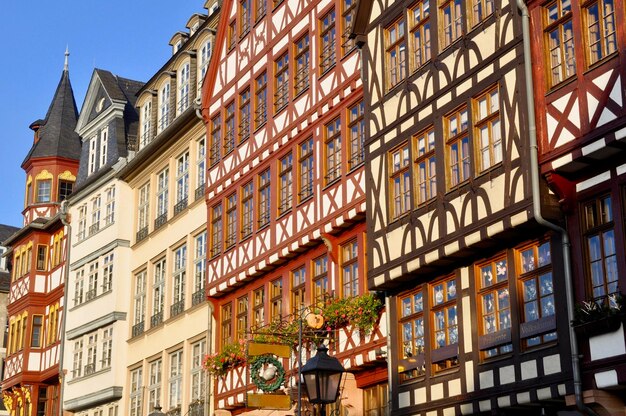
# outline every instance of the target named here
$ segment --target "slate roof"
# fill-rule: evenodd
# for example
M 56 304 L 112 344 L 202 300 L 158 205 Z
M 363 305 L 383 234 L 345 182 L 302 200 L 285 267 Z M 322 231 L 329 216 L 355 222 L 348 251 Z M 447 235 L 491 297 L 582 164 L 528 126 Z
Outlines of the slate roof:
M 75 131 L 78 118 L 78 112 L 72 88 L 69 77 L 69 71 L 65 68 L 62 75 L 43 123 L 38 132 L 39 139 L 33 146 L 21 165 L 23 165 L 32 158 L 51 157 L 55 156 L 78 160 L 80 158 L 81 146 L 81 140 L 79 136 Z
M 101 81 L 103 86 L 112 100 L 127 101 L 134 107 L 137 98 L 136 94 L 141 88 L 144 85 L 143 82 L 136 81 L 120 77 L 113 74 L 109 71 L 101 69 L 95 69 L 95 71 L 98 75 Z
M 2 224 L 0 224 L 0 243 L 7 239 L 9 237 L 20 229 L 20 228 L 8 225 Z

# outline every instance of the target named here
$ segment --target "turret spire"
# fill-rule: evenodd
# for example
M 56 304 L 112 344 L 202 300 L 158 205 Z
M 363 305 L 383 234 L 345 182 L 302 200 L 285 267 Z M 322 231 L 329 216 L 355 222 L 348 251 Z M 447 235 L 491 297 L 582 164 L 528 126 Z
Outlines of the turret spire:
M 65 57 L 64 67 L 64 71 L 68 71 L 69 69 L 69 65 L 68 61 L 69 55 L 69 48 L 70 47 L 66 46 Z

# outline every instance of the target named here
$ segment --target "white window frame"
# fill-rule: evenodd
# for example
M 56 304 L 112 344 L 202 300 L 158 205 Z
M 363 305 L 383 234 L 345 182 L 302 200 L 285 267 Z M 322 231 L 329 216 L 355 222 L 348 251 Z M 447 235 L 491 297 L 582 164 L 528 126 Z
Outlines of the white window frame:
M 101 209 L 101 196 L 99 195 L 91 200 L 92 205 L 91 220 L 90 231 L 89 235 L 95 234 L 99 230 Z
M 178 72 L 178 105 L 177 107 L 178 111 L 178 115 L 182 114 L 189 106 L 189 102 L 190 72 L 190 62 L 186 61 L 181 67 Z
M 197 181 L 196 190 L 205 185 L 206 177 L 206 173 L 205 169 L 206 165 L 206 137 L 203 137 L 197 141 Z
M 102 349 L 100 364 L 100 368 L 103 369 L 110 368 L 112 361 L 113 335 L 113 327 L 111 326 L 103 329 L 102 338 L 101 351 Z
M 158 134 L 162 131 L 169 125 L 170 121 L 169 112 L 170 114 L 170 84 L 171 83 L 167 82 L 160 88 L 159 93 L 159 107 L 158 130 Z
M 177 204 L 184 200 L 188 198 L 189 184 L 189 150 L 178 157 L 176 163 L 177 167 L 176 172 L 177 172 L 176 183 L 176 202 Z
M 89 140 L 89 156 L 88 175 L 92 174 L 96 171 L 97 167 L 97 136 Z
M 185 244 L 176 249 L 174 252 L 173 283 L 172 286 L 172 305 L 176 304 L 179 302 L 184 302 L 185 296 L 186 265 L 187 263 L 187 245 Z
M 134 307 L 134 319 L 133 324 L 137 325 L 143 322 L 145 326 L 146 304 L 146 294 L 147 272 L 148 271 L 144 270 L 139 273 L 135 275 L 135 284 Z
M 84 274 L 85 270 L 81 269 L 76 272 L 74 290 L 74 306 L 78 306 L 84 302 Z
M 152 119 L 152 101 L 147 101 L 143 106 L 141 112 L 141 116 L 142 118 L 141 123 L 142 129 L 141 138 L 139 144 L 139 149 L 141 149 L 148 145 L 152 140 L 152 127 L 151 123 Z
M 78 208 L 78 228 L 77 237 L 78 241 L 82 241 L 86 238 L 87 226 L 87 205 L 86 203 Z
M 100 133 L 100 162 L 99 166 L 101 167 L 107 164 L 107 155 L 108 133 L 108 127 L 103 129 Z
M 73 365 L 72 378 L 75 379 L 82 377 L 82 369 L 83 347 L 83 340 L 81 339 L 74 342 L 73 359 Z
M 140 231 L 145 228 L 149 227 L 149 223 L 150 195 L 150 183 L 148 182 L 142 186 L 139 190 L 138 205 L 138 227 L 137 231 Z
M 205 338 L 191 345 L 191 355 L 190 387 L 190 395 L 191 393 L 190 401 L 192 402 L 200 400 L 204 401 L 206 386 L 206 376 L 203 370 L 202 362 L 206 353 L 206 347 L 207 343 Z
M 143 402 L 142 404 L 143 382 L 143 369 L 140 367 L 130 371 L 130 416 L 142 416 L 143 412 L 142 413 Z
M 105 226 L 114 223 L 115 205 L 115 186 L 112 186 L 105 190 L 105 202 L 106 206 L 105 208 L 106 212 L 105 221 Z
M 109 253 L 104 257 L 103 262 L 103 269 L 102 288 L 102 293 L 108 292 L 112 290 L 113 279 L 114 261 L 114 253 Z
M 97 260 L 89 265 L 88 284 L 88 289 L 85 297 L 87 302 L 93 299 L 97 296 L 98 291 L 97 289 L 99 277 L 98 278 L 99 270 L 99 264 Z
M 162 359 L 158 359 L 148 363 L 149 368 L 148 387 L 148 401 L 149 409 L 152 410 L 156 407 L 161 405 L 161 392 L 162 370 Z
M 153 316 L 164 311 L 164 307 L 165 275 L 166 273 L 166 258 L 162 258 L 154 264 L 153 296 L 152 315 Z
M 168 211 L 168 199 L 169 171 L 169 167 L 159 172 L 157 176 L 157 211 L 156 216 L 157 218 L 162 215 L 166 215 Z
M 197 85 L 198 95 L 201 95 L 202 85 L 203 81 L 207 71 L 210 58 L 212 50 L 212 40 L 208 39 L 202 46 L 200 54 L 198 75 L 199 74 Z
M 168 400 L 170 408 L 175 408 L 180 406 L 182 401 L 182 383 L 183 361 L 183 350 L 181 349 L 170 354 L 169 358 L 170 364 L 169 379 Z

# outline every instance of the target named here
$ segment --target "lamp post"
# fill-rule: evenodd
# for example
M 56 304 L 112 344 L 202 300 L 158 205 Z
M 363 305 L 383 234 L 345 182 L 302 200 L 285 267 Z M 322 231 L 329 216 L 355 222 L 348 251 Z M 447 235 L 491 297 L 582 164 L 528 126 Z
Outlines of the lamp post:
M 338 399 L 341 380 L 345 369 L 337 359 L 327 354 L 328 348 L 323 345 L 317 346 L 317 354 L 309 360 L 301 369 L 301 374 L 304 380 L 309 400 L 312 404 L 317 404 L 321 405 L 320 416 L 326 416 L 326 410 L 324 405 L 334 403 Z

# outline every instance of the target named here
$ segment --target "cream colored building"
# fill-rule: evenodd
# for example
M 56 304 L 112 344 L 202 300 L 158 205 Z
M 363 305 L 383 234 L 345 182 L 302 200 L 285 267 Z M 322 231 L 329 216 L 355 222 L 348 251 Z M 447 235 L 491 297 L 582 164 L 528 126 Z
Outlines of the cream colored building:
M 118 366 L 126 371 L 123 405 L 125 415 L 145 416 L 158 407 L 170 415 L 204 414 L 208 396 L 207 378 L 201 366 L 202 360 L 211 347 L 211 312 L 205 296 L 206 207 L 204 200 L 206 156 L 205 126 L 196 113 L 195 102 L 201 89 L 201 81 L 209 62 L 216 27 L 217 5 L 214 1 L 205 3 L 206 14 L 195 14 L 188 20 L 187 31 L 177 33 L 171 38 L 172 56 L 154 75 L 138 93 L 136 106 L 139 114 L 139 130 L 136 153 L 128 157 L 128 162 L 117 176 L 131 188 L 124 215 L 128 223 L 131 253 L 129 267 L 127 353 Z

